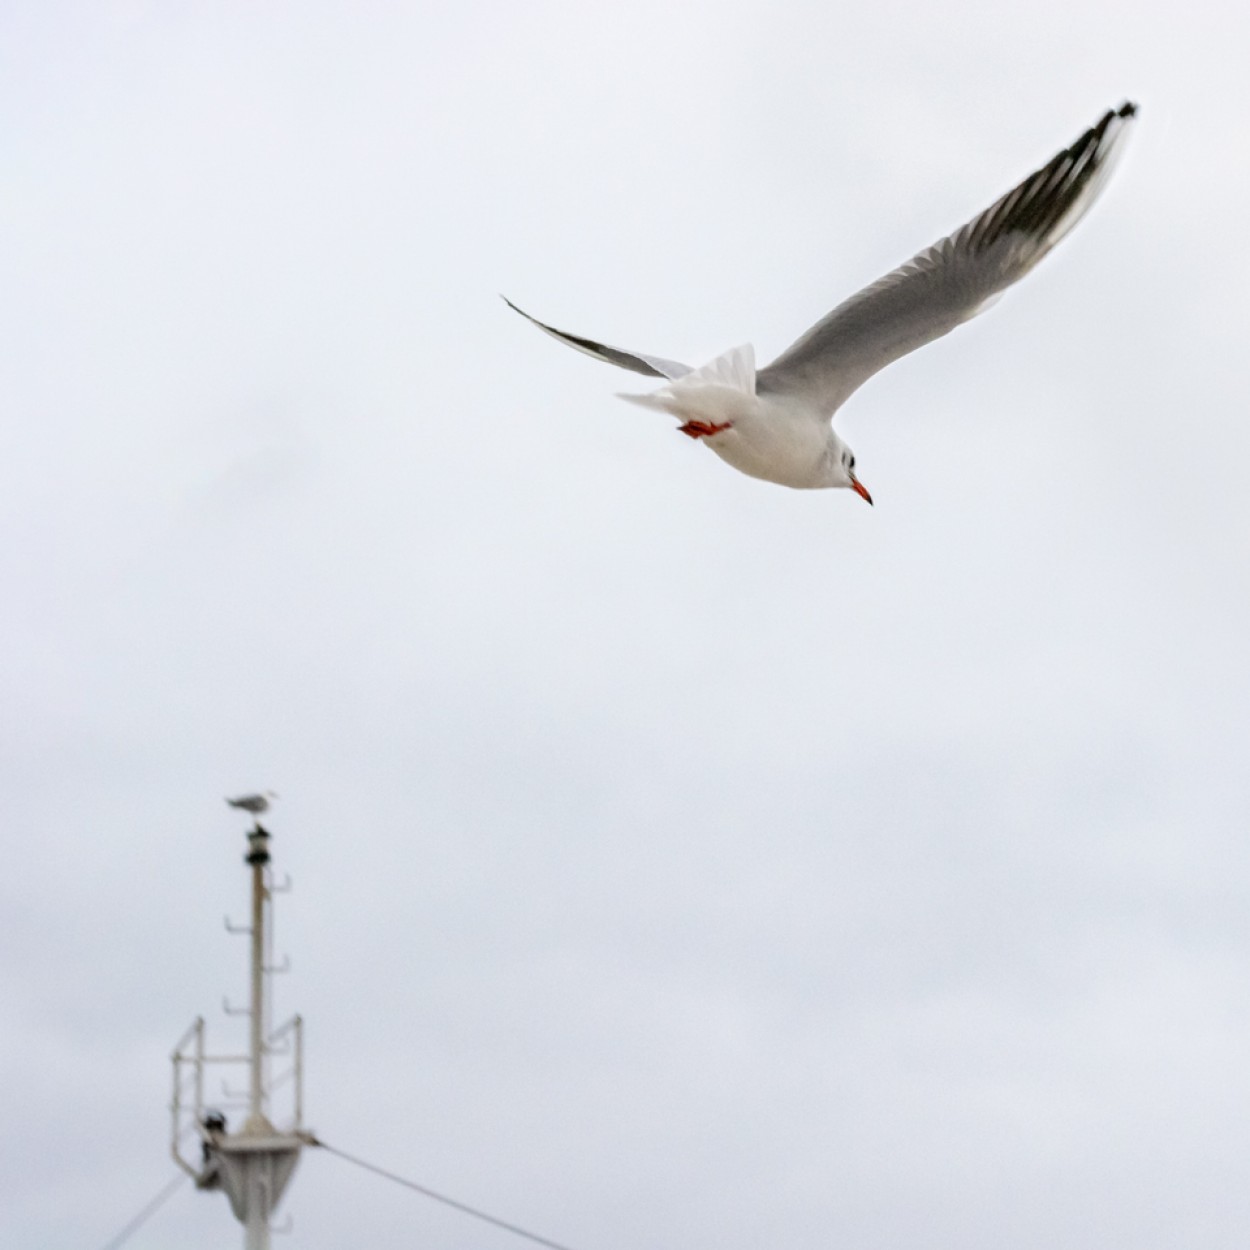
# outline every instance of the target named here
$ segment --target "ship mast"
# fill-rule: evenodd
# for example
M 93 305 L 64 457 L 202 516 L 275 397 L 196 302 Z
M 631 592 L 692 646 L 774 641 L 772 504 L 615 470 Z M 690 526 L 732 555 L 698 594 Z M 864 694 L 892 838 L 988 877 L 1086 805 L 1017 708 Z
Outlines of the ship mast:
M 228 802 L 254 816 L 244 859 L 251 875 L 250 924 L 240 927 L 226 922 L 227 930 L 249 936 L 249 1006 L 235 1009 L 225 1002 L 227 1014 L 248 1016 L 248 1049 L 245 1055 L 210 1055 L 205 1052 L 205 1026 L 202 1016 L 195 1021 L 173 1051 L 172 1152 L 175 1161 L 206 1191 L 220 1189 L 227 1195 L 234 1215 L 244 1227 L 244 1250 L 269 1250 L 271 1219 L 289 1183 L 303 1147 L 316 1139 L 302 1126 L 302 1019 L 297 1015 L 270 1031 L 269 980 L 278 969 L 270 961 L 273 893 L 290 885 L 274 886 L 269 832 L 259 818 L 270 807 L 266 796 L 253 795 Z M 237 1132 L 228 1131 L 225 1110 L 206 1106 L 204 1097 L 205 1069 L 210 1064 L 247 1066 L 249 1079 L 245 1102 L 225 1085 L 223 1107 L 245 1107 L 248 1115 Z M 292 1103 L 290 1120 L 282 1129 L 274 1128 L 271 1100 L 274 1087 L 291 1079 Z M 292 1066 L 275 1082 L 269 1081 L 270 1056 L 289 1056 Z M 182 1154 L 184 1139 L 194 1134 L 200 1138 L 200 1159 L 188 1160 Z

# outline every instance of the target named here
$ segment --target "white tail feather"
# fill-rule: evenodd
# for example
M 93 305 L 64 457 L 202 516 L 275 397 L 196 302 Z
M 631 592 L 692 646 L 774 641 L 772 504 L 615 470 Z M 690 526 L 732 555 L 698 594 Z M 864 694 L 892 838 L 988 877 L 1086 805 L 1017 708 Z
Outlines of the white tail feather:
M 751 395 L 755 394 L 755 368 L 754 349 L 750 343 L 729 350 L 713 360 L 670 384 L 673 388 L 697 386 L 701 384 L 711 384 L 729 387 Z
M 667 412 L 684 420 L 731 420 L 743 409 L 746 402 L 753 402 L 755 397 L 755 363 L 753 345 L 747 344 L 729 350 L 710 362 L 651 393 L 619 393 L 619 397 L 642 406 Z

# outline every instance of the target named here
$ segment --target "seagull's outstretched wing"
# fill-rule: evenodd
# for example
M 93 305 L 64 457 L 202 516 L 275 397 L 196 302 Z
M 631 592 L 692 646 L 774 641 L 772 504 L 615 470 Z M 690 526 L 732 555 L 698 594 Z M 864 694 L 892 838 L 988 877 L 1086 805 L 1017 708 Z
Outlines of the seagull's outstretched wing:
M 509 307 L 555 338 L 597 359 L 640 374 L 673 380 L 692 372 L 692 368 L 687 365 L 636 352 L 626 351 L 558 330 L 540 321 L 522 310 L 505 297 L 501 296 Z
M 945 334 L 983 310 L 1004 289 L 1021 278 L 1077 223 L 1100 193 L 1137 108 L 1127 102 L 1118 109 L 1109 111 L 1072 145 L 972 221 L 837 307 L 757 375 L 757 392 L 803 397 L 830 415 L 870 376 L 905 354 Z

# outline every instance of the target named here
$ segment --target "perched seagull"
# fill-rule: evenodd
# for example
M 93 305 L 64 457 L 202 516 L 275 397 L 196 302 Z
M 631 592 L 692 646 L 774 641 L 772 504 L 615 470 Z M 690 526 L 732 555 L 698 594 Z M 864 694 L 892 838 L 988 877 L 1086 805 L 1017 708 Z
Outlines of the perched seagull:
M 1002 291 L 1030 271 L 1086 213 L 1103 188 L 1138 107 L 1128 102 L 1106 113 L 1072 145 L 970 222 L 835 308 L 765 368 L 756 371 L 752 346 L 736 347 L 700 368 L 617 348 L 555 329 L 505 300 L 511 308 L 554 337 L 598 359 L 641 374 L 667 379 L 667 385 L 650 394 L 624 394 L 621 398 L 675 415 L 681 432 L 703 443 L 744 474 L 794 488 L 851 488 L 871 505 L 872 497 L 856 476 L 854 454 L 832 428 L 831 417 L 868 378 L 905 354 L 945 334 L 989 306 Z
M 225 799 L 229 806 L 245 811 L 255 816 L 265 813 L 270 807 L 270 799 L 275 799 L 279 797 L 274 791 L 267 791 L 262 794 L 258 793 Z

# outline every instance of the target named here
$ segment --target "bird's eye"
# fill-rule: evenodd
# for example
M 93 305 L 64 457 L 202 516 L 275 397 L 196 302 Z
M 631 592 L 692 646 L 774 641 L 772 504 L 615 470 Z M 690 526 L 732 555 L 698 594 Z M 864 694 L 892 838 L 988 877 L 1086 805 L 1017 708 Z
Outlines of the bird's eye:
M 852 454 L 848 461 L 848 469 L 853 470 L 855 466 L 855 458 Z

